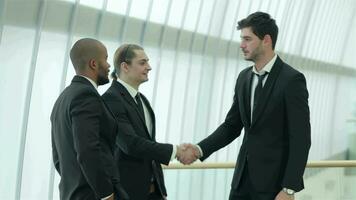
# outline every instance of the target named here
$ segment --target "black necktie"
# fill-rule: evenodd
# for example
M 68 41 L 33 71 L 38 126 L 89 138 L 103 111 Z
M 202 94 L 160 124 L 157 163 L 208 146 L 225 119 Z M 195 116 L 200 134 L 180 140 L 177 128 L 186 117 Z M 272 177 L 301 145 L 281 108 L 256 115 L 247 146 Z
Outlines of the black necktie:
M 262 84 L 265 77 L 268 73 L 269 72 L 266 72 L 262 75 L 256 74 L 258 78 L 258 82 L 256 87 L 255 89 L 253 105 L 253 114 L 255 110 L 258 103 L 260 99 L 260 96 L 262 92 L 263 84 Z
M 144 120 L 145 120 L 145 118 L 143 106 L 140 96 L 140 95 L 138 92 L 136 96 L 135 97 L 135 98 L 139 112 L 140 112 Z

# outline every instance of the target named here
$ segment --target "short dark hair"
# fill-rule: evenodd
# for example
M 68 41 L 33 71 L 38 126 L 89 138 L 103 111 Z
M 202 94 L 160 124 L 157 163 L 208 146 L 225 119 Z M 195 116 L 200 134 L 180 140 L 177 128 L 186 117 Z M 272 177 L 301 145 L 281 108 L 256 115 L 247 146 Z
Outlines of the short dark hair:
M 265 35 L 270 35 L 270 36 L 272 40 L 272 50 L 273 48 L 274 50 L 278 35 L 278 27 L 274 19 L 270 17 L 271 16 L 267 13 L 261 12 L 257 12 L 250 14 L 247 18 L 240 20 L 238 23 L 237 29 L 240 30 L 244 28 L 252 27 L 251 28 L 252 32 L 260 39 L 262 40 L 263 39 Z
M 114 61 L 113 59 L 114 66 L 114 70 L 111 74 L 112 78 L 117 79 L 117 75 L 121 74 L 120 73 L 120 67 L 122 62 L 124 62 L 128 64 L 131 64 L 132 59 L 135 58 L 136 54 L 134 51 L 137 50 L 144 50 L 142 47 L 136 44 L 123 44 L 117 49 L 114 55 Z

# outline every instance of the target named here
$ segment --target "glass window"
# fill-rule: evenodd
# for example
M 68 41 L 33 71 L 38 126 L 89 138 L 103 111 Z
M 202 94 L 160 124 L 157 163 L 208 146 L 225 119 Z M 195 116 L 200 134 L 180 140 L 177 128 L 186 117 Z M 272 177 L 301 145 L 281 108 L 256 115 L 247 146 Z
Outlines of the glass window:
M 99 9 L 101 9 L 103 4 L 103 1 L 91 0 L 80 0 L 80 4 L 94 8 Z
M 236 32 L 237 31 L 236 26 L 237 28 L 237 13 L 239 10 L 239 1 L 228 1 L 227 3 L 229 4 L 226 12 L 224 15 L 226 15 L 223 24 L 224 24 L 222 29 L 223 29 L 221 37 L 225 40 L 231 40 L 231 36 L 232 31 Z
M 161 24 L 164 24 L 166 18 L 167 12 L 169 4 L 170 1 L 173 1 L 171 0 L 163 0 L 165 1 L 158 0 L 154 0 L 153 3 L 152 11 L 150 19 L 150 21 Z
M 197 15 L 199 15 L 199 11 L 200 7 L 203 2 L 203 0 L 196 0 L 192 1 L 188 1 L 187 3 L 189 4 L 184 24 L 184 29 L 191 31 L 194 31 L 197 23 L 200 18 L 201 20 L 201 17 Z
M 204 0 L 203 3 L 202 12 L 199 21 L 198 29 L 198 33 L 205 34 L 203 35 L 208 34 L 210 22 L 212 20 L 214 9 L 213 4 L 214 6 L 214 1 L 217 1 L 215 0 Z
M 26 99 L 27 85 L 33 47 L 33 42 L 35 34 L 34 30 L 11 26 L 5 25 L 3 31 L 0 49 L 0 64 L 2 71 L 0 74 L 0 89 L 2 97 L 0 100 L 0 164 L 0 199 L 15 199 L 15 194 L 17 174 L 20 145 L 20 142 L 22 134 L 22 125 L 23 121 L 24 109 Z
M 185 11 L 186 4 L 189 4 L 189 1 L 185 0 L 173 0 L 172 3 L 172 9 L 170 10 L 169 17 L 168 25 L 171 26 L 179 28 L 181 27 L 181 24 L 183 19 L 183 15 Z M 189 18 L 188 20 L 190 20 Z
M 146 19 L 148 11 L 149 11 L 149 4 L 154 0 L 132 0 L 132 6 L 131 4 L 130 14 L 128 14 L 132 17 L 137 18 L 144 20 Z
M 120 14 L 122 15 L 126 15 L 126 11 L 129 4 L 128 4 L 130 0 L 108 0 L 107 11 L 114 13 Z
M 52 160 L 51 131 L 50 116 L 52 108 L 60 92 L 60 86 L 67 36 L 60 34 L 46 32 L 42 32 L 39 50 L 37 56 L 35 76 L 31 98 L 31 102 L 28 121 L 28 126 L 27 130 L 24 161 L 21 194 L 21 199 L 36 199 L 40 196 L 44 196 L 47 197 L 49 186 L 50 169 L 53 162 Z

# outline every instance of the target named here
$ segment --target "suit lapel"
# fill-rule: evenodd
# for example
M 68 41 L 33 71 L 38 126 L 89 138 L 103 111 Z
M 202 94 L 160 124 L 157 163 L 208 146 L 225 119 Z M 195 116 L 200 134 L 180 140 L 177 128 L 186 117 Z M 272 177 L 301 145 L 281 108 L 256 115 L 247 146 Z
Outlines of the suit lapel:
M 250 67 L 250 68 L 247 72 L 245 84 L 244 91 L 244 105 L 245 111 L 246 121 L 248 125 L 249 127 L 251 123 L 251 100 L 250 102 L 251 97 L 251 93 L 252 75 L 253 75 L 252 71 L 252 67 Z
M 146 132 L 149 137 L 150 139 L 150 137 L 145 121 L 136 104 L 136 103 L 125 87 L 120 83 L 116 81 L 113 81 L 113 85 L 120 93 L 120 94 L 125 100 L 136 112 L 136 113 L 140 119 L 141 122 L 145 128 Z
M 151 107 L 149 102 L 145 96 L 141 93 L 141 97 L 143 101 L 143 102 L 148 110 L 151 118 L 152 124 L 152 139 L 155 140 L 155 115 L 153 110 L 152 107 Z
M 268 76 L 264 86 L 261 93 L 260 99 L 257 105 L 256 106 L 255 111 L 253 114 L 254 117 L 253 117 L 252 121 L 251 126 L 255 124 L 256 122 L 260 117 L 265 108 L 271 94 L 273 90 L 273 88 L 278 77 L 280 71 L 283 65 L 283 64 L 282 60 L 278 57 L 277 57 L 276 61 L 273 66 L 269 75 Z

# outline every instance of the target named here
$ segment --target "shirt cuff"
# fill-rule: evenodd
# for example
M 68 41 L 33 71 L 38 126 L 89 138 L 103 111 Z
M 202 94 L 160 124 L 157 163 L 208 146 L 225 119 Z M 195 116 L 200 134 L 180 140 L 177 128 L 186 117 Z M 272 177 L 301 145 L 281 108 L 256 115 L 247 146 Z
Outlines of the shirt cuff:
M 291 189 L 287 188 L 284 187 L 282 190 L 284 192 L 288 194 L 289 195 L 294 195 L 295 193 L 295 191 Z
M 172 146 L 173 148 L 171 156 L 170 161 L 174 160 L 176 157 L 177 150 L 177 146 L 175 145 Z
M 114 194 L 113 192 L 112 194 L 106 197 L 100 199 L 102 200 L 106 200 L 113 196 Z
M 200 153 L 200 157 L 203 157 L 203 152 L 200 146 L 199 145 L 195 145 L 198 149 Z

